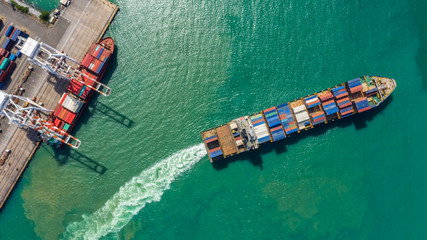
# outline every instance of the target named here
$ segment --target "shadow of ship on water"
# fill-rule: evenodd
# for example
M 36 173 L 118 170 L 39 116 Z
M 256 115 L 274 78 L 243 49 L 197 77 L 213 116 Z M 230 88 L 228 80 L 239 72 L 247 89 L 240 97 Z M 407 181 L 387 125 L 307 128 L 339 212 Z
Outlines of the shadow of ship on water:
M 90 118 L 96 113 L 107 116 L 110 120 L 129 128 L 133 127 L 134 121 L 105 104 L 98 101 L 99 93 L 94 92 L 93 95 L 88 104 L 84 109 L 75 126 L 71 132 L 71 135 L 75 135 L 83 125 L 87 124 Z M 62 148 L 50 147 L 43 145 L 52 157 L 57 161 L 59 165 L 64 165 L 72 161 L 79 163 L 83 167 L 88 169 L 98 174 L 104 174 L 108 169 L 103 165 L 78 151 L 67 146 L 63 146 Z M 103 83 L 107 85 L 118 65 L 117 58 L 118 47 L 116 46 L 108 67 L 103 77 Z
M 78 151 L 66 146 L 59 148 L 51 147 L 43 145 L 43 149 L 44 147 L 50 155 L 57 161 L 59 165 L 65 165 L 67 162 L 74 161 L 81 164 L 81 166 L 86 168 L 94 172 L 102 175 L 103 174 L 108 170 L 106 167 L 87 156 Z
M 341 119 L 336 120 L 327 124 L 319 125 L 307 131 L 303 131 L 300 133 L 284 139 L 277 142 L 269 143 L 260 146 L 260 148 L 242 153 L 235 156 L 220 160 L 212 164 L 215 170 L 221 170 L 227 168 L 228 164 L 233 162 L 249 160 L 254 166 L 263 169 L 262 163 L 263 165 L 262 155 L 274 151 L 278 155 L 287 152 L 286 146 L 298 143 L 302 139 L 308 136 L 320 136 L 329 130 L 337 127 L 342 128 L 348 127 L 354 125 L 357 131 L 366 128 L 369 122 L 373 120 L 375 116 L 382 112 L 392 101 L 393 95 L 390 95 L 387 100 L 383 102 L 377 107 L 368 111 Z
M 72 135 L 79 131 L 79 130 L 83 125 L 87 124 L 89 120 L 95 113 L 99 113 L 111 118 L 109 119 L 124 126 L 127 128 L 131 128 L 135 122 L 102 102 L 98 101 L 98 97 L 106 97 L 104 96 L 99 96 L 102 95 L 94 91 L 93 95 L 88 104 L 84 109 L 82 114 L 79 119 L 72 131 L 71 134 Z M 112 76 L 118 65 L 117 58 L 118 47 L 115 47 L 115 50 L 113 54 L 108 67 L 103 77 L 103 83 L 107 85 L 110 80 L 111 80 Z M 114 93 L 114 88 L 111 92 Z

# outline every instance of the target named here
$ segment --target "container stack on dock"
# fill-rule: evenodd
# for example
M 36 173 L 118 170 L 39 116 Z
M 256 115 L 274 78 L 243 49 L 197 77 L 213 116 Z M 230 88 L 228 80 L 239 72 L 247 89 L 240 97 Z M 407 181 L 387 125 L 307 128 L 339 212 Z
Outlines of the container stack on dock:
M 389 78 L 365 76 L 347 82 L 305 97 L 273 107 L 264 110 L 251 116 L 241 117 L 219 127 L 208 130 L 201 133 L 210 161 L 213 162 L 247 151 L 258 148 L 261 144 L 280 140 L 300 132 L 304 130 L 308 130 L 321 123 L 327 123 L 331 121 L 369 110 L 377 106 L 385 100 L 394 91 L 396 84 L 394 80 Z
M 55 126 L 66 131 L 66 132 L 70 133 L 74 125 L 93 94 L 94 90 L 86 85 L 94 86 L 96 81 L 100 82 L 105 72 L 111 57 L 114 51 L 114 42 L 112 38 L 106 38 L 98 42 L 93 44 L 85 56 L 83 61 L 79 68 L 79 69 L 83 74 L 77 79 L 72 79 L 70 84 L 66 93 L 64 93 L 59 101 L 59 105 L 54 111 L 51 119 Z
M 8 78 L 13 72 L 16 67 L 16 62 L 17 58 L 21 55 L 19 50 L 15 51 L 12 47 L 19 42 L 19 37 L 24 38 L 28 38 L 28 34 L 13 26 L 14 25 L 9 25 L 5 32 L 5 38 L 0 48 L 0 88 L 2 88 Z

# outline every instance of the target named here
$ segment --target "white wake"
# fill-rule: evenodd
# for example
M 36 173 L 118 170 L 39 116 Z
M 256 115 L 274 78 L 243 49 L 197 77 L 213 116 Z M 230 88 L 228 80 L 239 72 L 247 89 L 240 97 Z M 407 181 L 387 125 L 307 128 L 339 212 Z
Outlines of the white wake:
M 79 222 L 75 222 L 68 225 L 64 234 L 64 239 L 98 239 L 110 233 L 118 232 L 148 203 L 155 201 L 160 201 L 164 191 L 170 188 L 170 184 L 182 173 L 189 169 L 197 162 L 207 154 L 203 144 L 199 144 L 189 148 L 182 150 L 163 160 L 151 167 L 145 170 L 138 176 L 133 177 L 130 181 L 123 185 L 115 195 L 107 201 L 103 207 L 99 209 L 91 215 L 83 215 L 83 220 Z

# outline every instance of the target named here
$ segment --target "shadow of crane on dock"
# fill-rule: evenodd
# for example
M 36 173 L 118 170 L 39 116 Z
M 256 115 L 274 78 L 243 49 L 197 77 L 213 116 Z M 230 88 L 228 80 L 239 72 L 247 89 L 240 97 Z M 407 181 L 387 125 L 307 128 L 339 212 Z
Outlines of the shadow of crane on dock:
M 93 160 L 89 157 L 83 154 L 77 150 L 72 149 L 66 146 L 60 149 L 43 145 L 42 145 L 47 151 L 60 165 L 64 165 L 71 160 L 79 163 L 88 169 L 101 175 L 105 173 L 108 169 L 106 167 L 99 163 Z
M 212 164 L 215 170 L 220 170 L 224 169 L 232 162 L 249 160 L 254 166 L 263 169 L 262 164 L 263 162 L 262 155 L 273 151 L 278 155 L 287 152 L 287 146 L 298 143 L 300 140 L 310 136 L 319 136 L 325 134 L 329 130 L 337 127 L 342 128 L 348 127 L 352 125 L 358 130 L 364 129 L 368 126 L 368 122 L 372 121 L 376 115 L 380 114 L 392 101 L 394 95 L 390 95 L 387 100 L 377 107 L 369 111 L 342 119 L 322 125 L 316 127 L 308 131 L 304 131 L 277 142 L 269 143 L 263 145 L 258 149 L 242 153 L 230 158 L 220 160 Z

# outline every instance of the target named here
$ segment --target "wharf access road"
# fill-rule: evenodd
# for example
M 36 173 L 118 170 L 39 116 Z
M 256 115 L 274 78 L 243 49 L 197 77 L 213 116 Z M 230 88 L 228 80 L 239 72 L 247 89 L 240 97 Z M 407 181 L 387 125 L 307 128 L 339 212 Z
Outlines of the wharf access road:
M 97 41 L 102 37 L 118 10 L 117 6 L 105 0 L 73 0 L 70 6 L 69 6 L 62 11 L 60 17 L 54 26 L 49 28 L 44 26 L 25 15 L 11 9 L 7 4 L 0 2 L 0 16 L 5 18 L 6 22 L 1 32 L 3 33 L 8 25 L 13 22 L 14 25 L 29 32 L 30 37 L 48 44 L 56 49 L 64 52 L 77 61 L 81 61 L 83 57 L 93 42 Z M 0 208 L 2 208 L 8 197 L 37 148 L 39 143 L 37 137 L 37 131 L 21 129 L 14 126 L 10 126 L 0 134 L 0 156 L 7 149 L 11 149 L 11 153 L 3 166 L 0 166 Z M 22 85 L 25 89 L 24 96 L 31 98 L 37 96 L 37 102 L 43 102 L 47 109 L 55 109 L 61 96 L 65 92 L 69 85 L 68 81 L 52 77 L 41 69 L 36 66 L 27 82 Z M 20 81 L 28 65 L 24 59 L 20 59 L 17 68 L 12 76 L 11 82 L 7 88 L 6 92 L 12 93 Z M 7 120 L 2 119 L 0 123 L 3 129 L 7 123 Z

